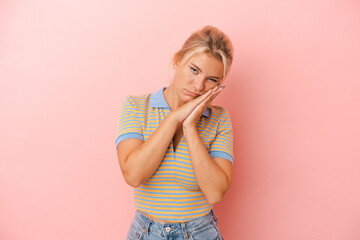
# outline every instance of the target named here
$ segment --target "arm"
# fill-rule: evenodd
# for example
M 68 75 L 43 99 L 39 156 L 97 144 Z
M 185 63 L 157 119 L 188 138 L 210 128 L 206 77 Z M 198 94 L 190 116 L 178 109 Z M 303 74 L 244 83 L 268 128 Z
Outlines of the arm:
M 221 201 L 225 193 L 230 187 L 232 180 L 232 131 L 230 119 L 228 118 L 227 113 L 223 115 L 219 123 L 217 135 L 211 147 L 210 152 L 213 155 L 210 155 L 199 134 L 196 127 L 197 122 L 203 111 L 206 107 L 224 88 L 220 87 L 215 90 L 213 95 L 209 97 L 198 105 L 188 117 L 183 121 L 183 129 L 190 155 L 191 160 L 197 181 L 202 191 L 210 203 L 213 204 Z
M 205 99 L 212 93 L 211 90 L 201 96 L 185 104 L 178 109 L 169 113 L 160 124 L 158 127 L 146 141 L 140 139 L 132 138 L 126 139 L 119 142 L 117 148 L 117 155 L 121 170 L 125 180 L 130 186 L 138 187 L 153 175 L 159 166 L 174 135 L 177 128 L 192 111 Z M 137 117 L 135 113 L 134 108 L 131 104 L 127 103 L 127 107 L 124 113 L 123 122 L 120 123 L 121 128 L 120 133 L 137 132 L 141 137 L 140 123 L 136 121 Z M 131 123 L 126 122 L 129 118 Z
M 184 127 L 184 133 L 187 143 L 193 168 L 200 188 L 209 202 L 209 203 L 214 204 L 221 201 L 225 193 L 229 188 L 231 184 L 232 180 L 232 163 L 226 159 L 214 157 L 213 159 L 210 155 L 198 133 L 196 127 Z
M 146 141 L 132 138 L 130 139 L 126 139 L 120 142 L 117 147 L 117 154 L 119 163 L 125 180 L 130 186 L 137 187 L 151 177 L 159 166 L 174 135 L 178 124 L 172 113 L 169 113 L 161 123 L 159 126 Z

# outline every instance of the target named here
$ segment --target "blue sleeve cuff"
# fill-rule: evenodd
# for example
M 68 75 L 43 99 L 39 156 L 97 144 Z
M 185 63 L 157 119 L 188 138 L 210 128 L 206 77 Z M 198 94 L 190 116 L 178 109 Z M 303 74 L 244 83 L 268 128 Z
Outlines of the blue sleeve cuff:
M 229 160 L 232 164 L 233 162 L 233 158 L 234 160 L 233 156 L 225 152 L 221 151 L 210 151 L 210 156 L 212 157 L 216 157 L 223 158 Z
M 118 143 L 126 139 L 133 138 L 144 140 L 143 135 L 139 133 L 126 133 L 124 134 L 123 134 L 117 137 L 116 141 L 115 142 L 117 148 Z

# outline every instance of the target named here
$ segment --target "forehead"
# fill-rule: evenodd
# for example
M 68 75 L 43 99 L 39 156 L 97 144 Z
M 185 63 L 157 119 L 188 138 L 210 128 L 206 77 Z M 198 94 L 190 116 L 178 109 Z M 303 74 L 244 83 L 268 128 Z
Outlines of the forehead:
M 189 58 L 184 64 L 190 64 L 192 63 L 199 67 L 200 69 L 205 71 L 212 70 L 214 70 L 211 72 L 220 72 L 220 74 L 222 73 L 223 69 L 223 63 L 218 59 L 210 54 L 206 53 L 199 53 Z

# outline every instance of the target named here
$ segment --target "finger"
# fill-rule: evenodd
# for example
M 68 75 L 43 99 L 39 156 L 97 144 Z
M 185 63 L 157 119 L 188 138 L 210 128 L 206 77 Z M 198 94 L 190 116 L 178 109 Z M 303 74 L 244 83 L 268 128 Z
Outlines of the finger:
M 207 106 L 211 101 L 214 95 L 219 90 L 219 86 L 215 86 L 213 89 L 209 90 L 210 92 L 211 93 L 207 94 L 208 92 L 202 95 L 202 96 L 206 95 L 206 96 L 202 101 L 198 103 L 196 108 L 202 108 L 206 105 Z
M 208 102 L 212 100 L 209 99 L 215 94 L 221 90 L 221 87 L 219 83 L 218 85 L 217 85 L 212 89 L 208 90 L 207 92 L 200 96 L 194 99 L 194 103 L 195 101 L 197 105 L 198 105 L 204 102 L 204 104 L 208 104 Z
M 224 86 L 220 86 L 216 91 L 212 93 L 208 102 L 209 105 L 215 97 L 216 98 L 217 95 L 222 91 L 224 91 L 222 90 L 226 87 Z
M 198 106 L 203 107 L 205 105 L 209 105 L 211 102 L 216 96 L 219 92 L 215 93 L 216 92 L 212 92 L 207 98 L 200 103 L 199 104 Z
M 208 98 L 210 96 L 213 94 L 213 89 L 208 90 L 206 93 L 205 93 L 193 99 L 192 102 L 196 103 L 194 104 L 197 105 L 198 105 Z
M 218 94 L 217 91 L 218 93 L 218 89 L 214 90 L 213 90 L 210 95 L 208 95 L 206 99 L 205 99 L 199 104 L 204 104 L 202 105 L 206 104 L 206 105 L 210 103 L 213 98 Z
M 224 89 L 224 85 L 223 87 L 219 86 L 216 86 L 208 96 L 201 102 L 195 107 L 192 113 L 197 113 L 201 112 L 201 114 L 204 110 L 204 107 L 209 105 L 214 98 Z

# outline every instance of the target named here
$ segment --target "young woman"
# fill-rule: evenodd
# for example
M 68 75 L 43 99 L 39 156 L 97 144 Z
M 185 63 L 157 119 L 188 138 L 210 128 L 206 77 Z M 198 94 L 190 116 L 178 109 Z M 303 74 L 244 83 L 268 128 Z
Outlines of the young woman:
M 127 96 L 120 118 L 118 135 L 116 141 L 118 159 L 124 179 L 130 186 L 134 187 L 136 212 L 128 233 L 128 239 L 142 239 L 146 240 L 165 239 L 223 239 L 217 224 L 217 218 L 213 210 L 213 204 L 220 202 L 232 183 L 233 144 L 232 125 L 227 109 L 209 104 L 224 88 L 224 79 L 229 71 L 232 62 L 233 48 L 230 39 L 218 29 L 212 26 L 205 26 L 187 39 L 180 50 L 176 52 L 172 60 L 175 73 L 171 84 L 154 93 L 141 96 Z

